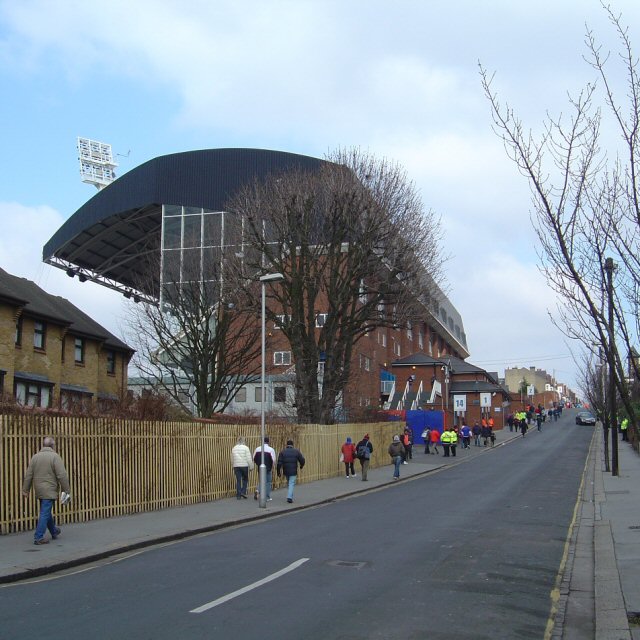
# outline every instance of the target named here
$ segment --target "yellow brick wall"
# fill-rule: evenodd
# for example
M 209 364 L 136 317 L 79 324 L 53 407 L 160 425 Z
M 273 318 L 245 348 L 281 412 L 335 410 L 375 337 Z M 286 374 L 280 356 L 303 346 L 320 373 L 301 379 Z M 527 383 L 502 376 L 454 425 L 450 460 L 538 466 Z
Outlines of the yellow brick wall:
M 123 353 L 116 351 L 116 367 L 114 376 L 107 373 L 107 349 L 101 341 L 84 338 L 85 348 L 83 365 L 75 363 L 75 335 L 66 328 L 46 321 L 45 350 L 35 349 L 33 345 L 35 319 L 23 315 L 22 332 L 22 343 L 19 347 L 15 345 L 16 307 L 0 302 L 0 368 L 7 371 L 4 380 L 4 391 L 12 395 L 14 382 L 13 372 L 17 370 L 44 376 L 55 385 L 52 396 L 52 407 L 57 408 L 60 402 L 60 384 L 65 384 L 86 387 L 96 402 L 100 393 L 120 397 L 126 388 L 128 361 Z

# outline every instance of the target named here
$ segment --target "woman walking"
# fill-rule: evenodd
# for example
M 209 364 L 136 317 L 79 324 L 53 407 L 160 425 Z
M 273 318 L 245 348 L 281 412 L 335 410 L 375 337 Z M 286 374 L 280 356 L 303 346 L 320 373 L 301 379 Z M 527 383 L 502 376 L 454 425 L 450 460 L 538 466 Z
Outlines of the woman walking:
M 355 455 L 356 451 L 355 446 L 352 441 L 351 437 L 347 437 L 346 442 L 342 445 L 341 450 L 341 454 L 345 467 L 346 478 L 356 477 L 354 465 Z

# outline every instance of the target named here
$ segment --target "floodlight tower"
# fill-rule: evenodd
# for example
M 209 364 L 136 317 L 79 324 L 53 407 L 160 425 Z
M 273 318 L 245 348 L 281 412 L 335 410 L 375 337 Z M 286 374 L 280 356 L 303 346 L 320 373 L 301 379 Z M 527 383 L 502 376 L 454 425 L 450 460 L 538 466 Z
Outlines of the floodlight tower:
M 94 185 L 99 190 L 105 187 L 116 179 L 115 169 L 118 165 L 113 160 L 111 145 L 81 137 L 78 137 L 77 144 L 81 178 L 83 182 Z

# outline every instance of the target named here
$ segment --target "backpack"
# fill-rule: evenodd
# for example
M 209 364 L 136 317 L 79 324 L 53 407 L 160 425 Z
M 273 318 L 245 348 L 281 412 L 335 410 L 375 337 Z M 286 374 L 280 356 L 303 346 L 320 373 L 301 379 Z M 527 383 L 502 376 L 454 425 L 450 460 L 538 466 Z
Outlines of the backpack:
M 370 451 L 366 443 L 360 443 L 357 448 L 357 457 L 361 459 L 370 459 Z

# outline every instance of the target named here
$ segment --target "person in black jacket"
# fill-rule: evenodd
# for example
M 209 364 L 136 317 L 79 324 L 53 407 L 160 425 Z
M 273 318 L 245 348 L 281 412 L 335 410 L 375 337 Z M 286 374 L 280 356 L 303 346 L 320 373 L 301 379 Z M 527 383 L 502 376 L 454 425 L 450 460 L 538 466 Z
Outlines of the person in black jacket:
M 288 487 L 287 503 L 293 503 L 294 490 L 297 478 L 298 468 L 302 469 L 305 464 L 305 459 L 301 452 L 293 446 L 293 440 L 287 440 L 287 446 L 279 453 L 277 464 L 277 476 L 281 477 L 282 472 L 287 479 Z
M 370 440 L 369 434 L 365 434 L 363 438 L 356 446 L 356 456 L 359 460 L 361 465 L 361 481 L 368 481 L 367 477 L 369 468 L 371 455 L 373 452 L 373 446 Z

